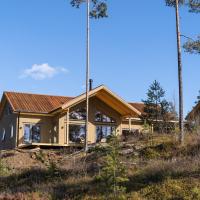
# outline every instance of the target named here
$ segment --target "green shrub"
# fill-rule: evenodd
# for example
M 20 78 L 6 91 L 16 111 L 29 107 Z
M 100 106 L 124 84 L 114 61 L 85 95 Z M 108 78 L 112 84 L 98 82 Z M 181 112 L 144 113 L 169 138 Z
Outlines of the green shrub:
M 192 189 L 193 199 L 198 199 L 199 200 L 200 198 L 200 188 L 196 187 Z
M 100 145 L 96 145 L 96 146 L 89 149 L 88 153 L 92 153 L 93 152 L 98 154 L 102 156 L 106 155 L 110 150 L 111 149 L 107 146 L 108 147 Z
M 160 144 L 155 147 L 156 149 L 157 150 L 161 152 L 166 152 L 171 151 L 175 149 L 175 144 L 172 142 L 166 142 L 161 144 Z
M 165 159 L 171 158 L 177 151 L 178 147 L 177 149 L 177 144 L 176 144 L 172 142 L 165 142 L 167 143 L 163 143 L 156 146 L 155 149 L 158 153 L 159 151 L 160 156 Z
M 200 144 L 196 144 L 192 145 L 187 145 L 182 147 L 178 153 L 177 157 L 178 156 L 182 156 L 180 155 L 185 156 L 196 156 L 200 154 Z
M 105 199 L 121 200 L 126 199 L 126 194 L 125 196 L 126 188 L 124 184 L 124 183 L 128 181 L 126 174 L 125 166 L 122 163 L 120 159 L 119 152 L 119 141 L 117 137 L 113 136 L 108 139 L 109 149 L 110 149 L 105 157 L 105 162 L 103 167 L 98 176 L 96 176 L 96 181 L 100 184 L 100 188 L 103 189 L 102 192 L 105 196 Z
M 55 162 L 51 161 L 47 167 L 49 176 L 52 177 L 53 177 L 57 174 L 58 176 L 59 172 L 58 174 L 58 168 Z
M 197 184 L 195 181 L 190 183 L 190 185 L 187 181 L 179 180 L 167 179 L 166 181 L 160 184 L 152 185 L 150 185 L 142 190 L 140 192 L 145 199 L 150 200 L 171 200 L 175 199 L 180 200 L 200 200 L 200 187 L 195 185 Z
M 173 157 L 173 155 L 176 155 L 178 148 L 175 143 L 171 142 L 164 142 L 166 143 L 162 143 L 155 146 L 150 146 L 145 148 L 140 151 L 140 158 L 146 159 L 148 159 L 146 160 L 159 158 L 168 159 Z
M 3 163 L 1 159 L 0 160 L 0 176 L 3 176 L 7 174 L 8 173 L 8 169 Z
M 40 161 L 41 163 L 45 163 L 45 156 L 41 150 L 40 149 L 39 153 L 35 153 L 35 156 L 36 160 Z
M 133 200 L 144 200 L 144 198 L 142 198 L 142 196 L 137 192 L 132 192 L 134 193 L 130 193 L 128 196 L 128 199 Z
M 140 157 L 143 159 L 154 159 L 160 157 L 160 155 L 155 149 L 150 147 L 147 147 L 143 149 L 140 151 Z

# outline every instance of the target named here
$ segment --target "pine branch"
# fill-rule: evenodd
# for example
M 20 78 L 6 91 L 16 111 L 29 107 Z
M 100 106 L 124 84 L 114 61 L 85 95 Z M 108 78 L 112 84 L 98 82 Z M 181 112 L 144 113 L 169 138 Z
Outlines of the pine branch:
M 199 13 L 200 11 L 200 0 L 189 0 L 189 5 L 188 3 L 190 10 L 188 11 L 195 13 Z
M 198 40 L 193 40 L 189 39 L 183 46 L 183 48 L 184 48 L 186 52 L 193 54 L 200 54 L 200 36 L 196 39 Z
M 176 4 L 176 0 L 165 0 L 167 6 L 171 7 L 175 7 Z M 182 5 L 186 3 L 186 1 L 184 0 L 179 0 L 179 4 Z
M 90 13 L 90 17 L 96 19 L 107 17 L 108 17 L 107 10 L 107 0 L 91 0 L 92 7 Z M 71 0 L 71 5 L 76 8 L 80 8 L 81 4 L 86 2 L 86 0 Z

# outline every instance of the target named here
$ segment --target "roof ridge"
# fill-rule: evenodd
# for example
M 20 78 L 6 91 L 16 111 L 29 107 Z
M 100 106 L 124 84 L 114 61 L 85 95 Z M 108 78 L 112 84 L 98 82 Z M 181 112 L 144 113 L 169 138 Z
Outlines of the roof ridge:
M 32 93 L 26 92 L 21 92 L 7 91 L 2 92 L 5 94 L 9 93 L 16 94 L 32 95 L 42 96 L 57 97 L 72 98 L 76 98 L 73 96 L 74 97 L 70 96 L 57 95 L 45 94 Z
M 130 102 L 128 103 L 139 104 L 144 104 L 144 102 Z
M 57 95 L 43 94 L 33 93 L 25 92 L 11 91 L 5 91 L 3 93 L 7 94 L 6 93 L 21 94 L 33 95 L 44 96 L 60 97 L 73 98 L 79 97 L 80 96 L 86 93 L 86 92 L 81 93 L 80 95 L 74 96 L 69 96 Z M 107 87 L 103 84 L 102 84 L 98 86 L 92 89 L 92 90 L 96 89 L 100 87 Z

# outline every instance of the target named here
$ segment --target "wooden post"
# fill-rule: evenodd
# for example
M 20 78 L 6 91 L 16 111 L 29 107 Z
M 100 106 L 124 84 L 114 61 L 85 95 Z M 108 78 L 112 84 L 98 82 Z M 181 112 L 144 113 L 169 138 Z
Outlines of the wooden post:
M 129 132 L 131 132 L 132 128 L 132 124 L 131 117 L 129 119 Z
M 17 128 L 16 135 L 16 145 L 17 149 L 19 145 L 19 141 L 20 129 L 20 110 L 18 113 L 17 119 L 17 123 L 16 130 Z
M 69 142 L 69 107 L 67 110 L 67 118 L 66 131 L 66 140 L 65 140 L 68 146 Z

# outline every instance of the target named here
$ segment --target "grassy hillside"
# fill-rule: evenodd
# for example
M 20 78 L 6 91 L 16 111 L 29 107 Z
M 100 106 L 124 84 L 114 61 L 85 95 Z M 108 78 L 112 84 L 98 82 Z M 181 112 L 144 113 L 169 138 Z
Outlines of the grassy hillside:
M 77 153 L 69 152 L 65 150 L 35 150 L 11 151 L 1 152 L 0 167 L 0 199 L 5 199 L 22 200 L 31 199 L 35 200 L 40 199 L 56 199 L 60 200 L 65 199 L 94 199 L 98 200 L 102 199 L 106 199 L 105 190 L 97 181 L 95 177 L 100 173 L 105 159 L 106 151 L 102 146 L 94 149 L 86 155 L 81 152 Z M 155 135 L 150 138 L 145 136 L 138 138 L 130 138 L 125 142 L 120 142 L 120 159 L 126 167 L 127 173 L 129 180 L 125 185 L 126 189 L 126 199 L 141 200 L 196 200 L 200 199 L 200 136 L 196 135 L 187 135 L 186 141 L 184 146 L 179 146 L 176 141 L 176 136 L 172 135 Z

